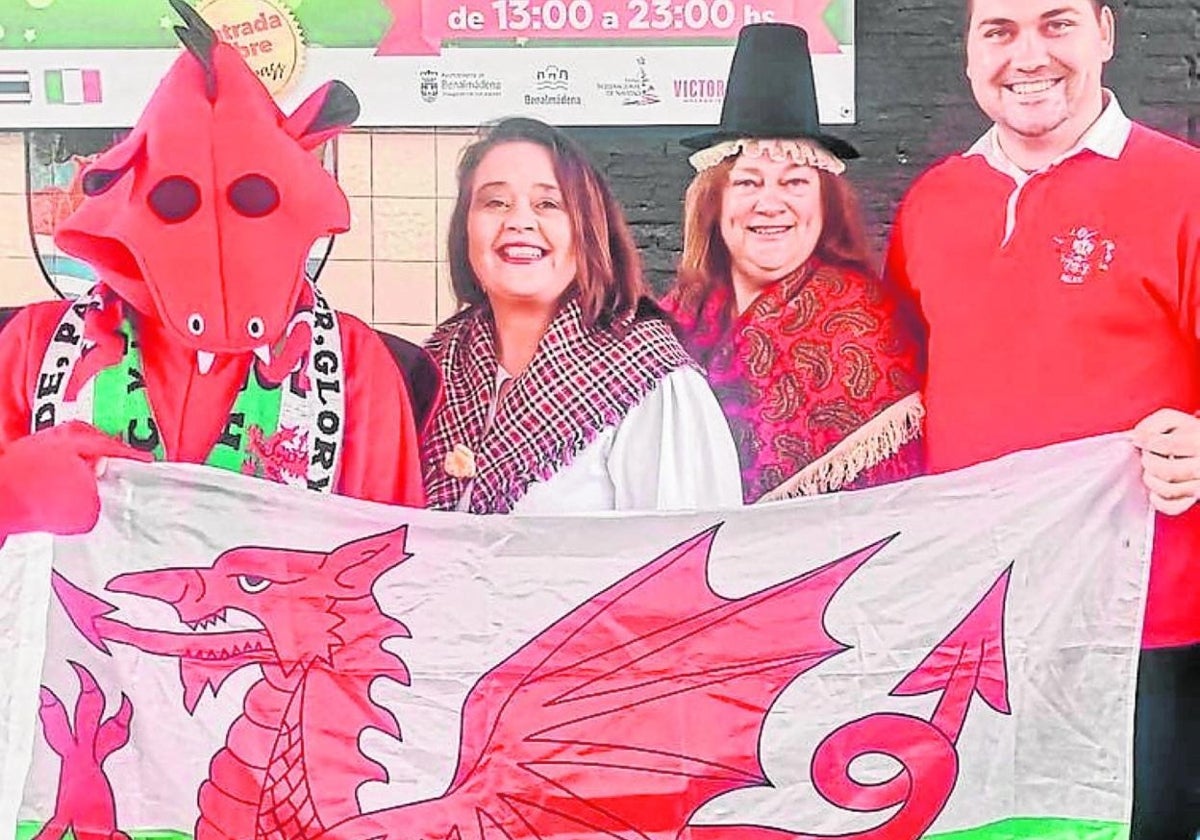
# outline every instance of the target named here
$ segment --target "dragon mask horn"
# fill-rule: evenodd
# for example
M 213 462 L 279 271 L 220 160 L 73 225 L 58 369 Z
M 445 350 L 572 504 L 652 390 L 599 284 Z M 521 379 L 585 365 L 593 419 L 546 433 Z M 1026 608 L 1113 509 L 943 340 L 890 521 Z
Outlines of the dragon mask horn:
M 174 26 L 174 31 L 187 49 L 200 62 L 205 72 L 205 90 L 207 98 L 212 102 L 216 98 L 216 78 L 212 52 L 217 40 L 215 32 L 212 28 L 195 9 L 183 0 L 168 0 L 172 8 L 183 19 L 185 26 Z

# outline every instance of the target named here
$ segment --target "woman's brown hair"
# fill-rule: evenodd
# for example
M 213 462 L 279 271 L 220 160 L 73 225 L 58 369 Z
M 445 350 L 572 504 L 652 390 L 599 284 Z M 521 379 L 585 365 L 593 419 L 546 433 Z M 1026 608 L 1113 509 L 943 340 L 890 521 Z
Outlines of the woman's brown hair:
M 570 221 L 578 272 L 567 294 L 577 295 L 586 325 L 607 324 L 634 314 L 641 299 L 647 294 L 638 251 L 627 221 L 603 176 L 596 170 L 581 147 L 556 128 L 537 120 L 526 118 L 507 118 L 487 129 L 481 138 L 465 149 L 458 165 L 458 195 L 449 224 L 448 250 L 452 287 L 460 307 L 470 308 L 487 305 L 486 294 L 469 261 L 467 216 L 471 204 L 475 171 L 489 150 L 504 143 L 530 142 L 548 149 Z
M 685 194 L 683 254 L 680 261 L 676 291 L 683 306 L 694 314 L 698 313 L 711 292 L 718 284 L 731 284 L 731 258 L 720 229 L 723 196 L 736 158 L 732 157 L 696 174 Z M 812 257 L 826 264 L 853 271 L 872 277 L 877 276 L 872 261 L 856 192 L 845 178 L 817 169 L 820 182 L 823 225 Z

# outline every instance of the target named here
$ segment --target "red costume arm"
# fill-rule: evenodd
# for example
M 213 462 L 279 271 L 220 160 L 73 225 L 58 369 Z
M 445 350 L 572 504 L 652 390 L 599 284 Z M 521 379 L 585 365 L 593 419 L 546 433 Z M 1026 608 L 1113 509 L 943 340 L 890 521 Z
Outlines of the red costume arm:
M 19 439 L 6 445 L 0 453 L 0 545 L 10 535 L 34 531 L 62 534 L 79 534 L 89 532 L 99 519 L 100 503 L 97 481 L 98 464 L 103 458 L 120 457 L 148 460 L 149 456 L 138 452 L 81 421 L 73 421 Z
M 29 306 L 20 310 L 0 332 L 0 451 L 13 441 L 29 434 L 31 419 L 30 397 L 36 384 L 38 369 L 51 335 L 66 306 L 66 302 L 50 302 Z
M 426 501 L 420 466 L 420 452 L 414 418 L 403 373 L 378 335 L 357 318 L 339 312 L 346 367 L 346 424 L 342 466 L 338 484 L 338 493 L 377 502 L 423 507 Z
M 24 497 L 39 491 L 27 482 L 21 473 L 28 467 L 28 459 L 23 457 L 20 450 L 12 451 L 14 442 L 29 435 L 30 425 L 30 398 L 37 376 L 37 361 L 42 357 L 49 335 L 39 336 L 41 321 L 52 322 L 57 318 L 39 319 L 35 317 L 38 310 L 45 311 L 52 307 L 61 314 L 61 306 L 43 304 L 21 309 L 0 332 L 0 546 L 11 535 L 30 530 L 29 513 L 25 508 Z

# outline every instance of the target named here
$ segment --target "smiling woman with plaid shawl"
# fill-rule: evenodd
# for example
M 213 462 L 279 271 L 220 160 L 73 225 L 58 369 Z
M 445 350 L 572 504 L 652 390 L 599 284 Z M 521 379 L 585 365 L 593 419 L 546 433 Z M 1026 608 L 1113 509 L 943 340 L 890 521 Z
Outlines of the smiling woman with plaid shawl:
M 427 345 L 443 371 L 446 397 L 425 440 L 424 475 L 431 506 L 480 513 L 582 512 L 623 509 L 685 509 L 740 505 L 741 498 L 736 450 L 717 401 L 658 309 L 646 296 L 638 256 L 627 224 L 607 185 L 576 145 L 557 130 L 533 119 L 503 120 L 465 152 L 459 167 L 459 194 L 448 231 L 452 286 L 463 310 L 439 327 Z

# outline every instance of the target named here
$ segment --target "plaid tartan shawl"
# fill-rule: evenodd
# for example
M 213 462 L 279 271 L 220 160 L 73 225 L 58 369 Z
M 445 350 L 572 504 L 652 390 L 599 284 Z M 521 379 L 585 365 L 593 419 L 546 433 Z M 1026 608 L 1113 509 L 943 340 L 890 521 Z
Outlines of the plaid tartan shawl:
M 494 395 L 498 365 L 492 316 L 486 309 L 471 309 L 443 324 L 428 341 L 427 348 L 442 368 L 446 398 L 424 443 L 424 478 L 431 508 L 454 509 L 472 477 L 452 475 L 446 468 L 446 458 L 460 444 L 474 454 L 475 472 L 470 507 L 472 513 L 508 513 L 533 482 L 553 476 L 609 427 L 616 425 L 671 372 L 682 367 L 697 367 L 662 317 L 629 317 L 608 327 L 585 327 L 577 300 L 565 303 L 541 340 L 530 366 L 511 383 L 498 407 L 490 428 L 485 429 L 489 403 Z

